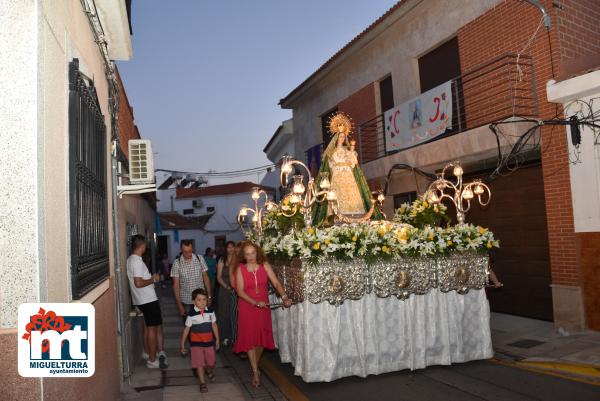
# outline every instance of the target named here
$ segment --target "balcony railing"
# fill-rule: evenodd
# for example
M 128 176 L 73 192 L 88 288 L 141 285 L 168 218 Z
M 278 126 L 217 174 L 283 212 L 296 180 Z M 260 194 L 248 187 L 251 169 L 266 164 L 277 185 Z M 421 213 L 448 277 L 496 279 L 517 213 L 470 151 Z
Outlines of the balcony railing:
M 534 117 L 538 115 L 538 103 L 535 89 L 536 85 L 532 58 L 528 56 L 512 54 L 505 54 L 462 74 L 451 81 L 452 85 L 452 128 L 432 139 L 429 142 L 517 115 L 521 116 Z M 383 113 L 371 120 L 359 125 L 357 135 L 357 149 L 360 161 L 364 163 L 407 149 L 396 149 L 390 152 L 386 152 L 386 142 Z

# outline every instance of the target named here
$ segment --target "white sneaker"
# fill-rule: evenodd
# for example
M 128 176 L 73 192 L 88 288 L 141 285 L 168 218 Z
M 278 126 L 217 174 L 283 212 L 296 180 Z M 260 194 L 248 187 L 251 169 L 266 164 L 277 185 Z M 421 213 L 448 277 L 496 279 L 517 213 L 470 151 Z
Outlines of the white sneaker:
M 168 368 L 167 358 L 166 354 L 163 349 L 163 351 L 158 352 L 158 358 L 160 369 L 164 369 L 163 370 Z
M 143 351 L 141 355 L 141 358 L 146 361 L 149 359 L 149 355 L 145 352 Z
M 158 369 L 160 366 L 158 359 L 155 359 L 155 361 L 152 361 L 148 360 L 146 364 L 146 367 L 150 369 Z

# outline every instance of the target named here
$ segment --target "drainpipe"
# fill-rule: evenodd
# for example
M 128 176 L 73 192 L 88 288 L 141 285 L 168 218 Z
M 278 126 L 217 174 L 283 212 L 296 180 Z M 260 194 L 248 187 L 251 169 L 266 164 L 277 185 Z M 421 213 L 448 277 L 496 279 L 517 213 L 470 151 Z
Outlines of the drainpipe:
M 113 140 L 112 145 L 111 159 L 112 171 L 112 214 L 113 236 L 113 243 L 115 263 L 115 283 L 117 306 L 117 333 L 121 340 L 121 357 L 123 365 L 123 377 L 130 378 L 129 353 L 128 340 L 125 328 L 126 324 L 125 317 L 123 313 L 123 306 L 122 279 L 120 252 L 120 239 L 118 221 L 118 183 L 119 179 L 117 152 L 118 144 L 118 140 Z
M 551 20 L 549 15 L 546 10 L 546 9 L 541 3 L 539 0 L 525 0 L 525 1 L 538 8 L 542 14 L 544 19 L 544 24 L 547 30 L 551 29 L 550 28 Z

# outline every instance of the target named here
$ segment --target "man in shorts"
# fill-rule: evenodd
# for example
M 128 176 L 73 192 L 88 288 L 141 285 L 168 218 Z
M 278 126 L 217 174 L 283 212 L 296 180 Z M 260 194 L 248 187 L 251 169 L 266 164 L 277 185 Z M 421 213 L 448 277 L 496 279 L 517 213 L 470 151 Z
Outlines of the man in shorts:
M 160 276 L 157 274 L 151 275 L 147 267 L 143 261 L 142 256 L 145 252 L 146 248 L 146 241 L 144 236 L 140 235 L 134 235 L 131 240 L 131 246 L 132 252 L 127 261 L 127 272 L 133 304 L 139 308 L 143 314 L 145 324 L 144 329 L 144 352 L 143 356 L 147 361 L 146 366 L 151 369 L 159 368 L 164 369 L 168 368 L 166 355 L 163 349 L 162 319 L 160 305 L 155 290 L 154 283 L 160 280 Z

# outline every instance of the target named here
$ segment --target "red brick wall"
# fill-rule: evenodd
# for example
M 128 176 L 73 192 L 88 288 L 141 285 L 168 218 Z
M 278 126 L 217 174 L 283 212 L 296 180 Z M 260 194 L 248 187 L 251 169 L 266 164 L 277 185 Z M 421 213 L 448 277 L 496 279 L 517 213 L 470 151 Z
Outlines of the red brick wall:
M 563 127 L 543 127 L 542 132 L 542 162 L 552 277 L 553 284 L 581 286 L 577 263 L 576 239 L 574 229 L 567 146 L 565 131 Z M 517 53 L 522 49 L 539 24 L 541 14 L 538 9 L 527 3 L 514 0 L 507 0 L 460 29 L 458 34 L 461 68 L 466 71 L 504 53 Z M 530 46 L 524 53 L 532 56 L 535 70 L 536 90 L 539 107 L 539 117 L 544 120 L 554 117 L 557 111 L 556 105 L 547 102 L 546 91 L 546 82 L 553 77 L 553 66 L 555 75 L 559 73 L 561 49 L 558 42 L 555 11 L 551 0 L 542 1 L 552 18 L 552 26 L 550 36 L 554 66 L 550 62 L 550 48 L 546 31 L 543 25 Z M 525 187 L 524 192 L 514 196 L 527 196 Z
M 357 140 L 357 152 L 359 147 L 356 131 L 360 125 L 376 117 L 377 115 L 375 96 L 375 84 L 371 83 L 349 96 L 338 104 L 338 110 L 347 114 L 352 118 L 354 124 L 355 132 L 351 139 Z M 362 145 L 363 143 L 362 154 L 377 154 L 377 138 L 376 131 L 363 136 Z
M 560 63 L 561 75 L 569 75 L 600 64 L 600 2 L 596 0 L 571 0 L 555 2 L 560 6 L 553 8 L 555 16 L 554 22 L 560 48 Z
M 121 149 L 128 159 L 128 141 L 131 139 L 139 139 L 140 135 L 136 125 L 135 125 L 133 113 L 133 109 L 130 105 L 126 94 L 124 85 L 117 69 L 117 81 L 119 85 L 119 137 Z
M 600 287 L 600 233 L 596 232 L 587 232 L 583 233 L 578 233 L 578 247 L 580 251 L 580 255 L 582 270 L 584 294 L 584 300 L 587 326 L 591 329 L 600 330 L 600 302 L 598 302 Z

